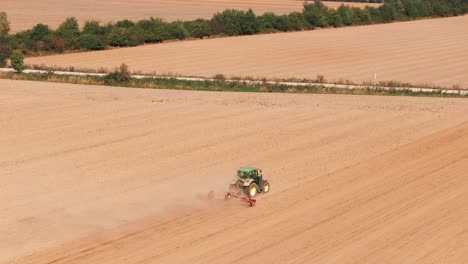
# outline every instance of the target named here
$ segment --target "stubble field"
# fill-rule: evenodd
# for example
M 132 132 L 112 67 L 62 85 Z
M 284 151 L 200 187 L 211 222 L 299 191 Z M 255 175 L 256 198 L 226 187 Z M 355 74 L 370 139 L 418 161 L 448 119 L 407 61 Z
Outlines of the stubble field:
M 0 3 L 0 10 L 6 11 L 11 19 L 13 31 L 17 31 L 29 29 L 38 23 L 43 23 L 55 28 L 66 18 L 71 16 L 75 17 L 81 22 L 88 20 L 96 20 L 105 23 L 128 19 L 138 20 L 143 18 L 156 17 L 171 21 L 176 20 L 188 20 L 200 18 L 211 18 L 213 14 L 228 8 L 242 9 L 245 10 L 250 8 L 259 14 L 266 12 L 275 12 L 279 14 L 302 10 L 303 1 L 293 0 L 102 0 L 98 1 L 92 0 L 67 1 L 59 0 L 43 0 L 39 1 L 27 0 L 2 0 Z M 376 6 L 378 4 L 345 3 L 347 5 L 362 7 L 367 5 Z M 325 2 L 326 5 L 335 8 L 342 4 L 337 2 Z
M 356 96 L 226 93 L 131 89 L 0 80 L 0 187 L 0 263 L 100 263 L 258 263 L 259 259 L 267 263 L 466 263 L 468 248 L 468 180 L 466 173 L 468 166 L 468 104 L 462 99 Z M 254 209 L 235 202 L 225 203 L 221 198 L 237 167 L 243 165 L 260 166 L 272 185 L 271 193 L 260 197 Z M 206 202 L 202 196 L 214 189 L 218 199 Z
M 128 64 L 131 70 L 159 74 L 169 73 L 193 76 L 211 77 L 217 74 L 240 77 L 279 78 L 303 78 L 314 79 L 320 74 L 330 81 L 339 81 L 350 80 L 355 82 L 374 81 L 395 81 L 408 82 L 416 85 L 423 84 L 468 88 L 468 75 L 465 71 L 468 67 L 468 16 L 377 25 L 287 33 L 177 42 L 95 52 L 30 58 L 25 61 L 32 64 L 93 69 L 105 68 L 112 69 L 122 63 Z

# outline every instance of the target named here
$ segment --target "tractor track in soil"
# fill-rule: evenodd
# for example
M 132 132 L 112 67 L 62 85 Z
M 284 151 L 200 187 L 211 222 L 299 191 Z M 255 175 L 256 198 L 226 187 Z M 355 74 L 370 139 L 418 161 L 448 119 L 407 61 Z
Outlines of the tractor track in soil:
M 468 246 L 467 166 L 468 162 L 468 104 L 465 99 L 364 96 L 229 93 L 134 89 L 121 89 L 93 86 L 0 80 L 0 108 L 3 112 L 0 116 L 0 164 L 9 164 L 1 167 L 0 219 L 0 263 L 49 263 L 59 264 L 94 263 L 257 263 L 258 259 L 270 263 L 464 263 Z M 272 188 L 269 194 L 260 196 L 254 209 L 233 201 L 226 204 L 222 199 L 235 169 L 243 164 L 261 167 Z M 204 201 L 196 197 L 214 189 L 220 200 Z M 113 144 L 102 144 L 118 138 Z

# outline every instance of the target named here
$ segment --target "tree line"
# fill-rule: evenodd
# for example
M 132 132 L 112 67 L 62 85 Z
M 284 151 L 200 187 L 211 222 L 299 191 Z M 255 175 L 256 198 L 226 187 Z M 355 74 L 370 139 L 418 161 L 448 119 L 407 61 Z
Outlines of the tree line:
M 43 24 L 37 24 L 31 29 L 10 35 L 10 25 L 5 12 L 0 12 L 0 67 L 5 66 L 6 60 L 16 51 L 22 55 L 31 55 L 57 53 L 80 50 L 101 50 L 110 47 L 124 47 L 141 45 L 147 43 L 158 43 L 170 39 L 202 38 L 223 35 L 231 36 L 293 31 L 309 30 L 326 27 L 341 27 L 355 25 L 364 25 L 416 19 L 426 17 L 441 17 L 454 16 L 468 13 L 468 0 L 387 0 L 381 6 L 360 8 L 343 5 L 336 9 L 328 8 L 319 0 L 309 3 L 305 3 L 302 12 L 293 12 L 288 14 L 280 15 L 269 12 L 257 16 L 251 9 L 247 11 L 230 9 L 217 13 L 210 19 L 198 19 L 190 21 L 183 21 L 167 22 L 154 17 L 137 21 L 124 20 L 113 23 L 102 24 L 96 21 L 86 21 L 81 29 L 78 22 L 74 17 L 68 18 L 55 29 Z
M 384 0 L 328 0 L 326 1 L 337 2 L 347 2 L 364 3 L 383 3 L 386 1 Z

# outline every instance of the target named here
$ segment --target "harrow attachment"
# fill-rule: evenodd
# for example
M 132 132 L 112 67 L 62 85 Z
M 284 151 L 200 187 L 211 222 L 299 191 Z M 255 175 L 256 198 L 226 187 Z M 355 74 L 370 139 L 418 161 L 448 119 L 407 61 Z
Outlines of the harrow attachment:
M 249 204 L 249 207 L 251 207 L 255 206 L 256 202 L 256 199 L 254 199 L 237 195 L 229 192 L 225 195 L 225 200 L 237 199 L 243 202 L 245 202 Z

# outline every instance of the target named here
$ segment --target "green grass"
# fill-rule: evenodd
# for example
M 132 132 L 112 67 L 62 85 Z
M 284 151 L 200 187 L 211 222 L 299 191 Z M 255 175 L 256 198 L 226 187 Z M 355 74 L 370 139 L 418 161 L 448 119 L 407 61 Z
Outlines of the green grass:
M 468 95 L 446 94 L 441 91 L 429 92 L 415 92 L 408 90 L 388 90 L 381 88 L 351 89 L 343 89 L 318 86 L 293 87 L 284 85 L 263 83 L 259 84 L 251 84 L 240 81 L 238 82 L 227 82 L 223 80 L 207 81 L 192 81 L 180 80 L 172 78 L 156 78 L 134 79 L 121 83 L 110 83 L 105 77 L 83 76 L 76 76 L 56 75 L 51 72 L 42 74 L 10 73 L 0 73 L 0 79 L 23 80 L 62 83 L 66 83 L 88 85 L 97 85 L 121 87 L 155 89 L 188 90 L 198 91 L 243 92 L 283 93 L 308 94 L 334 94 L 357 95 L 372 95 L 395 96 L 414 96 L 437 97 L 459 97 L 468 98 Z

